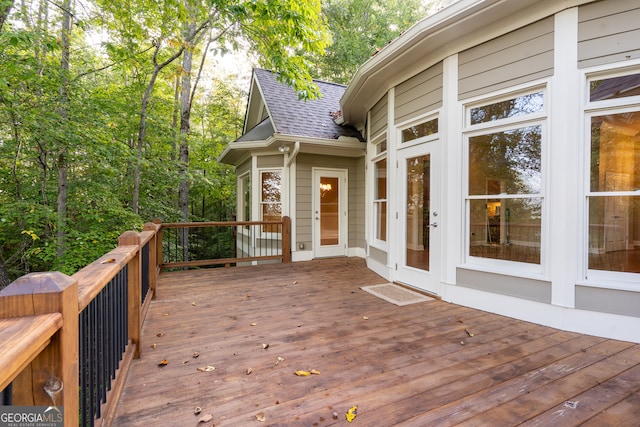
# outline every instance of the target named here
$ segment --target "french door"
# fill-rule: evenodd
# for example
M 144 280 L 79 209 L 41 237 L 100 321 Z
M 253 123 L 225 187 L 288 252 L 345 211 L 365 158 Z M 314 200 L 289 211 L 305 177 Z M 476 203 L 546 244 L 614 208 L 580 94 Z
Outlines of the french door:
M 440 259 L 439 246 L 440 232 L 439 225 L 441 218 L 438 211 L 439 189 L 439 177 L 437 140 L 398 151 L 399 193 L 397 220 L 397 240 L 395 256 L 397 261 L 395 280 L 434 294 L 439 294 L 439 271 Z

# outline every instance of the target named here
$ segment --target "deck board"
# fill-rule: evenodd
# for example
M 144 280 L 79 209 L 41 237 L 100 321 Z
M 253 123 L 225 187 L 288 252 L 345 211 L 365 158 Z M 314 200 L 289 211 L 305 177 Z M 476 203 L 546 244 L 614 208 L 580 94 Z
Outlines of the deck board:
M 152 302 L 143 329 L 141 360 L 134 360 L 113 424 L 117 426 L 158 426 L 197 425 L 199 417 L 193 413 L 195 407 L 202 407 L 202 414 L 212 413 L 214 426 L 262 425 L 269 426 L 311 426 L 346 425 L 345 412 L 353 405 L 360 407 L 354 425 L 514 425 L 526 422 L 530 425 L 608 425 L 633 425 L 637 423 L 640 388 L 640 345 L 566 332 L 436 300 L 398 307 L 358 289 L 362 286 L 386 282 L 367 268 L 362 260 L 344 258 L 288 264 L 168 273 L 160 275 L 157 299 Z M 321 374 L 298 378 L 293 372 L 300 369 L 317 369 Z M 199 372 L 196 368 L 208 365 L 216 366 L 213 372 Z M 566 408 L 566 402 L 579 402 L 576 408 Z M 162 368 L 157 365 L 164 357 L 170 362 Z M 257 422 L 257 414 L 264 414 L 266 422 Z

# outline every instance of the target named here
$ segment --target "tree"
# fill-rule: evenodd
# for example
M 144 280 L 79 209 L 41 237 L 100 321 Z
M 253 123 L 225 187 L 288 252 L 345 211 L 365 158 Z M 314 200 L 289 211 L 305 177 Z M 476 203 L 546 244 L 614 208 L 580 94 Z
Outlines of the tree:
M 360 65 L 417 21 L 426 15 L 426 10 L 422 0 L 324 0 L 322 10 L 327 19 L 333 42 L 326 50 L 326 54 L 318 56 L 315 60 L 317 68 L 316 72 L 319 78 L 339 83 L 347 83 Z

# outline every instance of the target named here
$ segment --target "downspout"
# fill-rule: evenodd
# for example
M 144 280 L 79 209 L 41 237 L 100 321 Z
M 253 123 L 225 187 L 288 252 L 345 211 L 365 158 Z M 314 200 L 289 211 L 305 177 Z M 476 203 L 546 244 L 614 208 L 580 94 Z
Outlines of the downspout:
M 300 149 L 300 141 L 296 141 L 292 152 L 288 154 L 287 163 L 286 162 L 286 167 L 290 167 L 291 164 L 298 154 Z
M 287 178 L 287 184 L 289 196 L 288 205 L 288 213 L 290 218 L 291 230 L 290 234 L 291 238 L 290 246 L 293 252 L 297 251 L 296 216 L 294 211 L 296 204 L 296 183 L 295 185 L 296 178 L 295 169 L 292 174 L 291 167 L 292 163 L 295 161 L 300 149 L 300 142 L 296 140 L 293 150 L 289 153 L 285 153 L 284 160 L 285 171 Z

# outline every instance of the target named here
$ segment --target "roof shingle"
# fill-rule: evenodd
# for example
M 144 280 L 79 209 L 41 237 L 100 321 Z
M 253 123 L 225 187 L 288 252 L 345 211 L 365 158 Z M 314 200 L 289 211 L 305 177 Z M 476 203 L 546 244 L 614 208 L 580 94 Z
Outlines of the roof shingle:
M 277 132 L 288 135 L 328 139 L 337 139 L 342 136 L 347 137 L 355 137 L 362 141 L 362 137 L 356 129 L 350 126 L 340 126 L 334 122 L 332 115 L 340 110 L 340 99 L 346 88 L 342 85 L 314 80 L 322 95 L 321 99 L 304 101 L 299 99 L 294 89 L 282 83 L 277 80 L 278 74 L 264 69 L 254 69 L 254 76 L 260 86 L 266 104 Z

